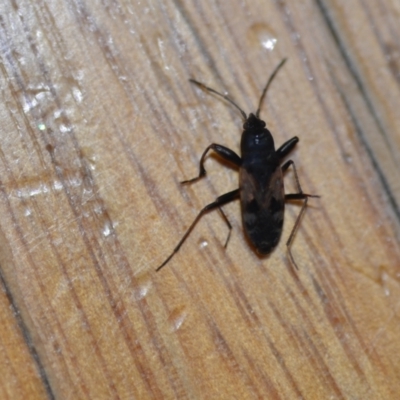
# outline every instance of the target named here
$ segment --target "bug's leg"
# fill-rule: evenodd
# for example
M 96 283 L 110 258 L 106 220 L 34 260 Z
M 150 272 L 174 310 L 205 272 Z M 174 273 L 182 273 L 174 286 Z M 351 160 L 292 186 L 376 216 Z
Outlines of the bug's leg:
M 288 160 L 282 167 L 282 171 L 284 172 L 288 169 L 290 165 L 294 165 L 293 166 L 298 193 L 290 194 L 285 194 L 285 200 L 304 200 L 302 207 L 293 227 L 286 244 L 288 251 L 289 256 L 291 261 L 294 266 L 298 269 L 298 267 L 295 261 L 291 252 L 291 246 L 296 232 L 300 223 L 302 217 L 306 209 L 309 197 L 315 197 L 319 198 L 320 196 L 303 193 L 298 177 L 295 165 L 292 160 Z
M 289 154 L 293 149 L 299 140 L 299 138 L 297 137 L 293 137 L 281 145 L 276 151 L 276 152 L 278 156 L 281 160 Z M 286 169 L 288 168 L 287 166 Z
M 228 219 L 226 215 L 223 211 L 221 207 L 219 207 L 219 210 L 222 216 L 228 227 L 229 231 L 228 230 L 228 235 L 224 245 L 224 248 L 228 248 L 227 247 L 231 234 L 232 226 Z
M 298 271 L 298 267 L 295 261 L 291 252 L 291 246 L 294 239 L 294 237 L 300 223 L 302 217 L 306 209 L 308 200 L 308 196 L 303 196 L 299 198 L 304 200 L 302 207 L 293 227 L 286 244 L 289 256 L 292 263 Z M 292 195 L 285 195 L 285 199 L 287 199 L 287 196 L 291 196 Z M 288 199 L 293 198 L 291 197 Z
M 207 154 L 210 149 L 214 150 L 218 155 L 227 161 L 239 167 L 242 162 L 241 158 L 233 151 L 226 147 L 218 144 L 213 143 L 207 147 L 203 153 L 200 160 L 199 175 L 195 178 L 183 181 L 181 184 L 186 184 L 195 182 L 200 179 L 206 175 L 206 171 L 204 165 L 205 158 Z
M 239 189 L 234 190 L 218 197 L 214 202 L 209 204 L 202 209 L 197 216 L 181 239 L 178 244 L 172 252 L 167 258 L 156 270 L 157 272 L 168 263 L 174 255 L 178 252 L 180 248 L 187 238 L 197 223 L 204 214 L 216 208 L 218 208 L 222 211 L 220 208 L 221 206 L 230 202 L 238 198 L 239 198 Z M 228 222 L 230 228 L 231 229 L 230 223 Z M 222 213 L 227 220 L 226 216 Z
M 285 172 L 292 164 L 295 177 L 296 184 L 298 191 L 298 193 L 285 195 L 285 199 L 290 200 L 298 200 L 303 199 L 307 197 L 321 197 L 317 195 L 304 194 L 301 187 L 298 176 L 296 168 L 294 163 L 292 160 L 288 160 L 282 167 L 282 172 Z M 301 197 L 296 197 L 298 195 Z M 296 196 L 294 197 L 289 197 L 291 196 Z

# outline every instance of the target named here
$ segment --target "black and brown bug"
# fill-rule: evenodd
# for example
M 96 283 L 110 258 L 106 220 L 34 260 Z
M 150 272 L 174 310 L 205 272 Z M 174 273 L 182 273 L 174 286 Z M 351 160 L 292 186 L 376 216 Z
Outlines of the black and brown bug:
M 206 175 L 204 163 L 207 154 L 210 149 L 214 150 L 218 155 L 239 169 L 239 189 L 230 192 L 220 196 L 212 203 L 204 207 L 197 216 L 173 251 L 167 258 L 155 271 L 158 271 L 169 262 L 172 257 L 176 254 L 200 218 L 209 211 L 218 208 L 229 228 L 229 233 L 225 245 L 227 246 L 232 228 L 221 208 L 223 205 L 240 198 L 241 204 L 243 225 L 246 236 L 259 255 L 267 255 L 275 248 L 280 239 L 283 227 L 285 200 L 304 200 L 303 205 L 286 244 L 291 262 L 297 267 L 291 252 L 291 245 L 300 220 L 307 206 L 308 197 L 320 197 L 302 192 L 294 162 L 290 159 L 281 166 L 282 161 L 293 149 L 299 140 L 298 137 L 293 137 L 282 145 L 276 150 L 271 132 L 265 127 L 266 123 L 259 118 L 261 106 L 268 89 L 275 76 L 287 60 L 283 59 L 275 69 L 268 80 L 261 95 L 256 113 L 247 115 L 231 98 L 216 91 L 195 80 L 189 81 L 207 91 L 222 97 L 240 111 L 244 121 L 241 142 L 241 157 L 227 147 L 214 143 L 210 144 L 204 151 L 200 160 L 200 168 L 199 175 L 193 179 L 180 182 L 184 184 L 193 183 Z M 284 194 L 283 174 L 292 164 L 298 193 Z

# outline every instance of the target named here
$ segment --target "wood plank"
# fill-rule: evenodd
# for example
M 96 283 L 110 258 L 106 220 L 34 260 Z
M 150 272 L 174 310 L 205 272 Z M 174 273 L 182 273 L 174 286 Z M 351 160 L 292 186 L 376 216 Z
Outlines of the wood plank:
M 331 398 L 396 399 L 400 390 L 400 338 L 398 334 L 400 294 L 400 186 L 399 45 L 398 4 L 389 0 L 366 4 L 352 0 L 220 2 L 212 0 L 193 2 L 38 1 L 27 3 L 3 2 L 1 6 L 0 199 L 0 262 L 5 296 L 1 296 L 0 362 L 3 366 L 2 398 L 48 398 L 227 399 Z M 178 254 L 157 274 L 155 269 L 171 251 L 200 209 L 218 196 L 238 187 L 237 171 L 220 164 L 215 156 L 206 160 L 207 177 L 193 185 L 182 187 L 178 182 L 195 176 L 202 151 L 213 141 L 239 152 L 242 118 L 235 108 L 189 84 L 192 77 L 230 95 L 247 112 L 254 112 L 263 86 L 274 68 L 285 56 L 289 59 L 272 84 L 261 112 L 278 145 L 296 135 L 301 140 L 290 157 L 295 161 L 304 192 L 322 195 L 321 199 L 312 199 L 296 234 L 292 249 L 299 271 L 291 265 L 284 245 L 301 207 L 288 203 L 282 241 L 268 258 L 259 258 L 250 248 L 241 231 L 240 207 L 237 201 L 223 208 L 233 226 L 229 247 L 224 249 L 227 227 L 217 212 L 204 216 Z M 285 177 L 287 192 L 295 191 L 293 172 Z

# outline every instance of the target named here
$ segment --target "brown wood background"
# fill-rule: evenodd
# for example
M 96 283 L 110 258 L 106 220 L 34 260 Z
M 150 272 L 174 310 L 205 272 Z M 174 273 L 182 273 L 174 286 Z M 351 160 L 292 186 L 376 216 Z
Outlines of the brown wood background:
M 3 0 L 0 6 L 1 125 L 0 162 L 0 262 L 1 269 L 0 316 L 0 399 L 399 399 L 400 387 L 400 3 L 396 0 L 233 1 Z M 239 203 L 235 202 L 223 208 L 234 226 L 227 252 L 222 248 L 228 230 L 216 211 L 202 219 L 182 249 L 160 273 L 153 271 L 166 257 L 200 209 L 218 195 L 237 188 L 237 173 L 211 157 L 207 160 L 208 177 L 193 186 L 181 187 L 178 182 L 196 175 L 200 154 L 213 141 L 238 151 L 242 123 L 238 111 L 189 84 L 190 76 L 227 92 L 248 112 L 255 110 L 261 90 L 272 70 L 284 56 L 289 60 L 272 85 L 261 111 L 278 145 L 298 134 L 300 142 L 291 156 L 296 163 L 304 191 L 323 196 L 312 200 L 294 240 L 293 253 L 300 268 L 297 272 L 289 262 L 284 245 L 300 207 L 288 205 L 282 241 L 268 259 L 259 259 L 246 243 L 241 230 Z M 287 173 L 287 191 L 293 190 L 293 173 Z

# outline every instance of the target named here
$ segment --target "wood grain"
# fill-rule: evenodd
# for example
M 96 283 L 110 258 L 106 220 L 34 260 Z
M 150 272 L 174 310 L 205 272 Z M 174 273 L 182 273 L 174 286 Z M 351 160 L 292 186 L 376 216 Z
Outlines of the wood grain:
M 104 399 L 397 399 L 400 391 L 400 313 L 400 117 L 399 111 L 400 55 L 400 9 L 397 1 L 362 2 L 353 0 L 280 1 L 154 1 L 80 0 L 23 2 L 4 0 L 0 6 L 1 79 L 0 214 L 1 317 L 0 332 L 1 399 Z M 206 163 L 208 176 L 194 185 L 182 187 L 178 182 L 195 176 L 202 151 L 213 141 L 238 151 L 242 121 L 236 109 L 190 85 L 188 78 L 195 78 L 231 95 L 246 112 L 254 112 L 262 88 L 272 70 L 286 56 L 288 61 L 273 83 L 261 111 L 278 145 L 296 135 L 301 139 L 293 155 L 304 191 L 323 196 L 310 202 L 291 249 L 300 270 L 292 268 L 284 246 L 300 208 L 288 204 L 282 241 L 268 258 L 258 258 L 242 235 L 239 204 L 233 203 L 223 208 L 234 228 L 227 251 L 223 247 L 228 230 L 217 212 L 204 216 L 178 254 L 157 274 L 154 269 L 166 258 L 200 209 L 219 195 L 237 188 L 237 173 L 210 156 Z M 294 190 L 293 173 L 286 174 L 287 192 Z

